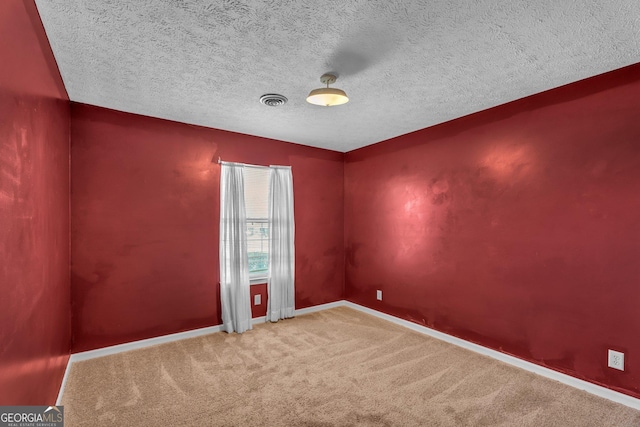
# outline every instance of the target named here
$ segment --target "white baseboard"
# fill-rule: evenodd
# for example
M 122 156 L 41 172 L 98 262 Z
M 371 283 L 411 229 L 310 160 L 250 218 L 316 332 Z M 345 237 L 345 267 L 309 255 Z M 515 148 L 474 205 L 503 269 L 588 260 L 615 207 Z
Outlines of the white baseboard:
M 115 354 L 161 344 L 200 336 L 223 331 L 222 325 L 208 327 L 141 340 L 102 348 L 88 351 L 71 354 L 67 364 L 55 405 L 60 405 L 72 363 Z M 295 311 L 295 315 L 301 315 L 331 308 L 343 305 L 345 301 L 339 301 L 301 309 Z M 252 325 L 266 322 L 266 315 L 252 319 Z
M 594 384 L 524 360 L 462 339 L 409 321 L 374 310 L 345 300 L 343 305 L 391 322 L 432 337 L 492 358 L 525 370 L 562 383 L 589 393 L 624 405 L 635 409 L 640 410 L 640 399 Z
M 69 359 L 57 398 L 56 405 L 60 405 L 71 367 L 74 362 L 97 358 L 156 345 L 209 334 L 222 331 L 222 324 L 216 326 L 208 327 L 177 333 L 126 343 L 77 353 L 71 354 Z M 265 321 L 265 317 L 252 319 L 252 323 L 258 323 L 260 320 Z
M 61 401 L 67 381 L 71 366 L 72 363 L 71 356 L 70 356 L 66 365 L 64 374 L 63 378 L 58 394 L 55 405 L 58 406 L 62 405 Z
M 314 306 L 301 309 L 295 309 L 295 316 L 298 316 L 315 312 L 329 309 L 337 307 L 344 306 L 347 301 L 342 300 Z
M 297 316 L 338 307 L 345 306 L 391 322 L 429 336 L 492 358 L 525 370 L 562 383 L 600 397 L 640 410 L 640 399 L 600 386 L 518 358 L 453 336 L 361 305 L 348 301 L 343 300 L 295 310 Z M 56 405 L 60 405 L 69 372 L 73 362 L 90 359 L 179 340 L 205 335 L 222 331 L 222 325 L 209 327 L 142 340 L 103 348 L 74 354 L 70 356 L 57 399 Z M 252 318 L 252 324 L 262 323 L 266 322 L 266 317 Z
M 217 325 L 183 332 L 160 336 L 102 348 L 93 350 L 76 353 L 72 354 L 70 358 L 71 363 L 105 356 L 138 349 L 160 344 L 206 335 L 222 331 L 222 325 Z
M 255 325 L 260 323 L 264 323 L 268 320 L 266 320 L 266 316 L 261 316 L 263 317 L 252 318 L 252 325 Z
M 223 331 L 222 325 L 208 327 L 177 333 L 146 339 L 131 342 L 102 348 L 98 349 L 75 353 L 70 356 L 70 362 L 74 362 L 91 359 L 147 347 L 151 346 L 195 337 Z M 296 310 L 294 315 L 300 315 L 328 309 L 344 305 L 344 300 Z M 266 322 L 266 316 L 251 319 L 253 325 Z

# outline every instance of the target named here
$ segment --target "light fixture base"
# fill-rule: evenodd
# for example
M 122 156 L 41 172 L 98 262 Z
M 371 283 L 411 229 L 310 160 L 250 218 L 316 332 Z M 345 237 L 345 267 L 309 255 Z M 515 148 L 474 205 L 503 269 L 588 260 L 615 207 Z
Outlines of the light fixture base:
M 320 78 L 321 83 L 326 84 L 332 84 L 336 82 L 337 76 L 333 74 L 327 73 L 325 74 L 323 74 Z

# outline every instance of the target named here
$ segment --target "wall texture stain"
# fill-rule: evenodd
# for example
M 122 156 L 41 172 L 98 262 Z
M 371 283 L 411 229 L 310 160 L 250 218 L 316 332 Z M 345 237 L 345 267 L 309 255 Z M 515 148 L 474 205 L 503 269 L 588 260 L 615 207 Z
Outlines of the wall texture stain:
M 221 323 L 218 282 L 219 185 L 220 169 L 216 159 L 263 165 L 276 164 L 293 166 L 296 233 L 296 307 L 300 308 L 340 300 L 343 294 L 343 157 L 340 153 L 255 137 L 129 114 L 81 104 L 71 103 L 72 159 L 72 198 L 71 203 L 72 249 L 71 289 L 73 308 L 73 352 L 82 351 Z M 262 305 L 253 307 L 254 316 L 264 316 L 267 301 L 266 286 L 258 285 L 251 293 L 262 292 Z
M 69 256 L 69 102 L 34 4 L 30 1 L 2 1 L 0 7 L 0 145 L 0 405 L 49 405 L 55 402 L 69 356 L 70 330 Z
M 345 154 L 346 297 L 350 300 L 404 318 L 640 398 L 640 318 L 638 314 L 640 269 L 640 121 L 640 65 L 636 65 Z M 607 348 L 626 352 L 626 368 L 623 373 L 606 367 Z M 375 301 L 376 289 L 383 289 L 384 301 Z

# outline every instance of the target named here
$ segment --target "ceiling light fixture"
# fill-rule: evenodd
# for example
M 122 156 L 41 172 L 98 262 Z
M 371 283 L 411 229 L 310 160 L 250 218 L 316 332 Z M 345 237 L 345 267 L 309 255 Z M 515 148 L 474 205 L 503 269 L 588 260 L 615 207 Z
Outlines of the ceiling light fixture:
M 328 86 L 325 88 L 320 88 L 312 90 L 306 99 L 309 103 L 322 106 L 333 106 L 347 103 L 349 99 L 343 90 L 335 88 L 329 88 L 329 84 L 334 83 L 337 78 L 335 75 L 326 73 L 321 76 L 320 81 Z

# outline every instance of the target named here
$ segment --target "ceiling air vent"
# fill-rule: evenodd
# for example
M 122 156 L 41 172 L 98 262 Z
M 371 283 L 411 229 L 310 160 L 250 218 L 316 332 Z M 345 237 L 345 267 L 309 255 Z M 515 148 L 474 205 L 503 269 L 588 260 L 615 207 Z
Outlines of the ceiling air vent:
M 277 107 L 283 105 L 287 102 L 287 98 L 285 96 L 277 94 L 266 94 L 260 97 L 260 102 L 265 105 L 273 107 Z

